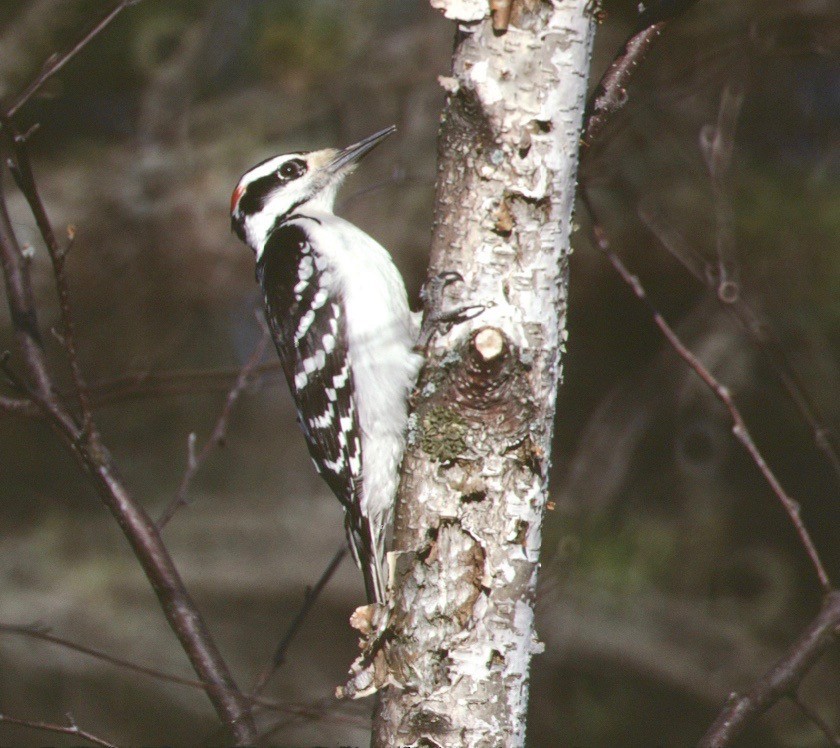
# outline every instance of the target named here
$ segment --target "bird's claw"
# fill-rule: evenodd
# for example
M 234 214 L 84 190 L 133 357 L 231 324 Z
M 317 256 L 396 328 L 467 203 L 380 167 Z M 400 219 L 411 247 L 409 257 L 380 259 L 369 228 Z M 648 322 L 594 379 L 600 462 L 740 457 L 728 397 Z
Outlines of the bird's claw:
M 430 311 L 426 314 L 418 343 L 419 348 L 426 350 L 435 333 L 445 334 L 454 326 L 474 318 L 486 310 L 486 305 L 465 305 L 446 311 Z M 428 280 L 421 291 L 420 295 L 427 310 L 438 310 L 442 305 L 442 298 L 446 288 L 457 282 L 465 282 L 463 277 L 458 271 L 448 270 L 439 273 Z

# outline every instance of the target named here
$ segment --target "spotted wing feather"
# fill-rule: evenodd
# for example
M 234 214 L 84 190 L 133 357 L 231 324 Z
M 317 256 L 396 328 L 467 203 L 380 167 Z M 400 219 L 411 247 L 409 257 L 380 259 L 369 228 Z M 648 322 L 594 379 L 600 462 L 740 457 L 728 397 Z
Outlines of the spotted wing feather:
M 331 293 L 330 271 L 314 251 L 304 228 L 296 224 L 284 224 L 275 230 L 268 239 L 257 267 L 257 274 L 263 288 L 272 333 L 298 413 L 299 422 L 316 468 L 345 508 L 348 537 L 354 556 L 364 572 L 369 596 L 373 588 L 365 559 L 371 558 L 372 539 L 370 526 L 359 510 L 362 491 L 362 456 L 361 433 L 354 401 L 354 385 L 347 340 L 346 325 L 340 300 Z

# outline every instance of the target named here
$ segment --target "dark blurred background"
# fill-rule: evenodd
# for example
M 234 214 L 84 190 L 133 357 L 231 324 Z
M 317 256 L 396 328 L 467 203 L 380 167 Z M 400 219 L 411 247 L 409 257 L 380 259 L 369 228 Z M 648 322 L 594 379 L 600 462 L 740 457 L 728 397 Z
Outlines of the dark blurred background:
M 19 114 L 20 127 L 39 126 L 30 138 L 38 181 L 55 226 L 77 230 L 69 267 L 83 365 L 94 390 L 105 437 L 134 493 L 156 517 L 177 490 L 186 463 L 188 433 L 205 441 L 224 403 L 226 390 L 260 338 L 252 256 L 229 232 L 228 197 L 241 172 L 267 156 L 293 149 L 345 145 L 393 122 L 399 134 L 371 156 L 342 193 L 341 211 L 392 250 L 414 300 L 425 275 L 434 189 L 436 129 L 444 95 L 435 78 L 448 72 L 454 28 L 422 1 L 339 0 L 146 0 L 126 12 Z M 547 650 L 534 661 L 528 746 L 684 746 L 696 742 L 729 692 L 745 686 L 770 665 L 819 607 L 819 587 L 789 521 L 732 433 L 726 412 L 664 344 L 649 317 L 588 241 L 589 218 L 580 207 L 572 261 L 568 343 L 558 413 L 552 484 L 554 511 L 547 516 L 537 625 Z M 840 578 L 838 477 L 783 383 L 794 376 L 828 431 L 840 423 L 840 9 L 834 0 L 700 2 L 668 28 L 631 87 L 629 103 L 587 158 L 580 175 L 614 243 L 683 338 L 736 396 L 757 442 L 789 492 L 797 499 L 830 573 Z M 214 452 L 191 487 L 192 504 L 176 514 L 164 537 L 242 686 L 250 687 L 312 584 L 344 540 L 340 509 L 310 465 L 284 385 L 273 369 L 247 390 L 235 409 L 224 448 Z M 188 677 L 189 668 L 119 530 L 45 424 L 1 416 L 0 623 L 45 625 L 58 635 Z M 121 744 L 221 744 L 214 717 L 203 694 L 132 674 L 48 644 L 0 634 L 0 712 L 61 722 L 69 710 L 80 724 Z M 281 745 L 366 745 L 370 702 L 343 704 L 330 698 L 358 650 L 346 617 L 363 598 L 360 573 L 347 560 L 325 590 L 267 693 L 274 699 L 308 705 L 305 715 L 265 714 L 265 724 L 280 723 L 268 742 Z M 699 150 L 702 128 L 715 123 L 725 88 L 743 90 L 727 191 L 735 242 L 726 259 L 743 301 L 778 342 L 769 358 L 686 266 L 687 258 L 715 265 L 721 207 Z M 100 0 L 7 0 L 0 7 L 0 96 L 10 96 L 102 10 Z M 782 703 L 739 743 L 745 746 L 821 746 L 825 740 L 790 704 Z M 44 328 L 58 323 L 46 254 L 22 199 L 7 183 L 13 224 L 31 251 Z M 840 652 L 834 650 L 805 679 L 802 696 L 829 724 L 840 725 Z M 636 2 L 605 2 L 593 64 L 593 84 L 636 25 Z M 61 738 L 0 726 L 0 745 L 61 745 Z M 12 347 L 6 309 L 0 310 L 0 347 Z M 47 341 L 56 363 L 62 361 L 59 342 Z

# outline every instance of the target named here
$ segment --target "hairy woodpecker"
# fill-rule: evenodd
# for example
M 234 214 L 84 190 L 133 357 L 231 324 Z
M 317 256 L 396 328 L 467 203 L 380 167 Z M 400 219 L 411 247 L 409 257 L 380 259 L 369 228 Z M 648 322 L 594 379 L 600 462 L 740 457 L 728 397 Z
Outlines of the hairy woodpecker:
M 408 306 L 405 286 L 388 252 L 364 231 L 332 213 L 337 189 L 363 156 L 396 130 L 392 125 L 345 149 L 292 153 L 268 159 L 243 174 L 231 198 L 231 228 L 256 254 L 256 275 L 264 293 L 268 321 L 298 413 L 298 419 L 316 468 L 344 507 L 347 537 L 355 559 L 363 572 L 369 602 L 382 602 L 385 594 L 384 563 L 386 537 L 392 521 L 398 470 L 404 448 L 408 395 L 423 359 L 413 351 L 417 330 Z

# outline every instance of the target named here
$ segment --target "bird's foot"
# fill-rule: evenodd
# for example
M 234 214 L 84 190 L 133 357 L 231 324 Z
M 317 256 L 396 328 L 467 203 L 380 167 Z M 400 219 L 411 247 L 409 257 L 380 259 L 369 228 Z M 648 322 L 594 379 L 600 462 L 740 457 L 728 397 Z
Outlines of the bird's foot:
M 418 348 L 425 351 L 435 333 L 445 334 L 456 325 L 474 318 L 486 310 L 486 305 L 464 305 L 448 310 L 442 310 L 443 298 L 447 288 L 455 283 L 464 282 L 463 276 L 456 271 L 443 271 L 429 279 L 421 291 L 420 295 L 426 309 L 431 310 L 426 313 L 418 341 Z

